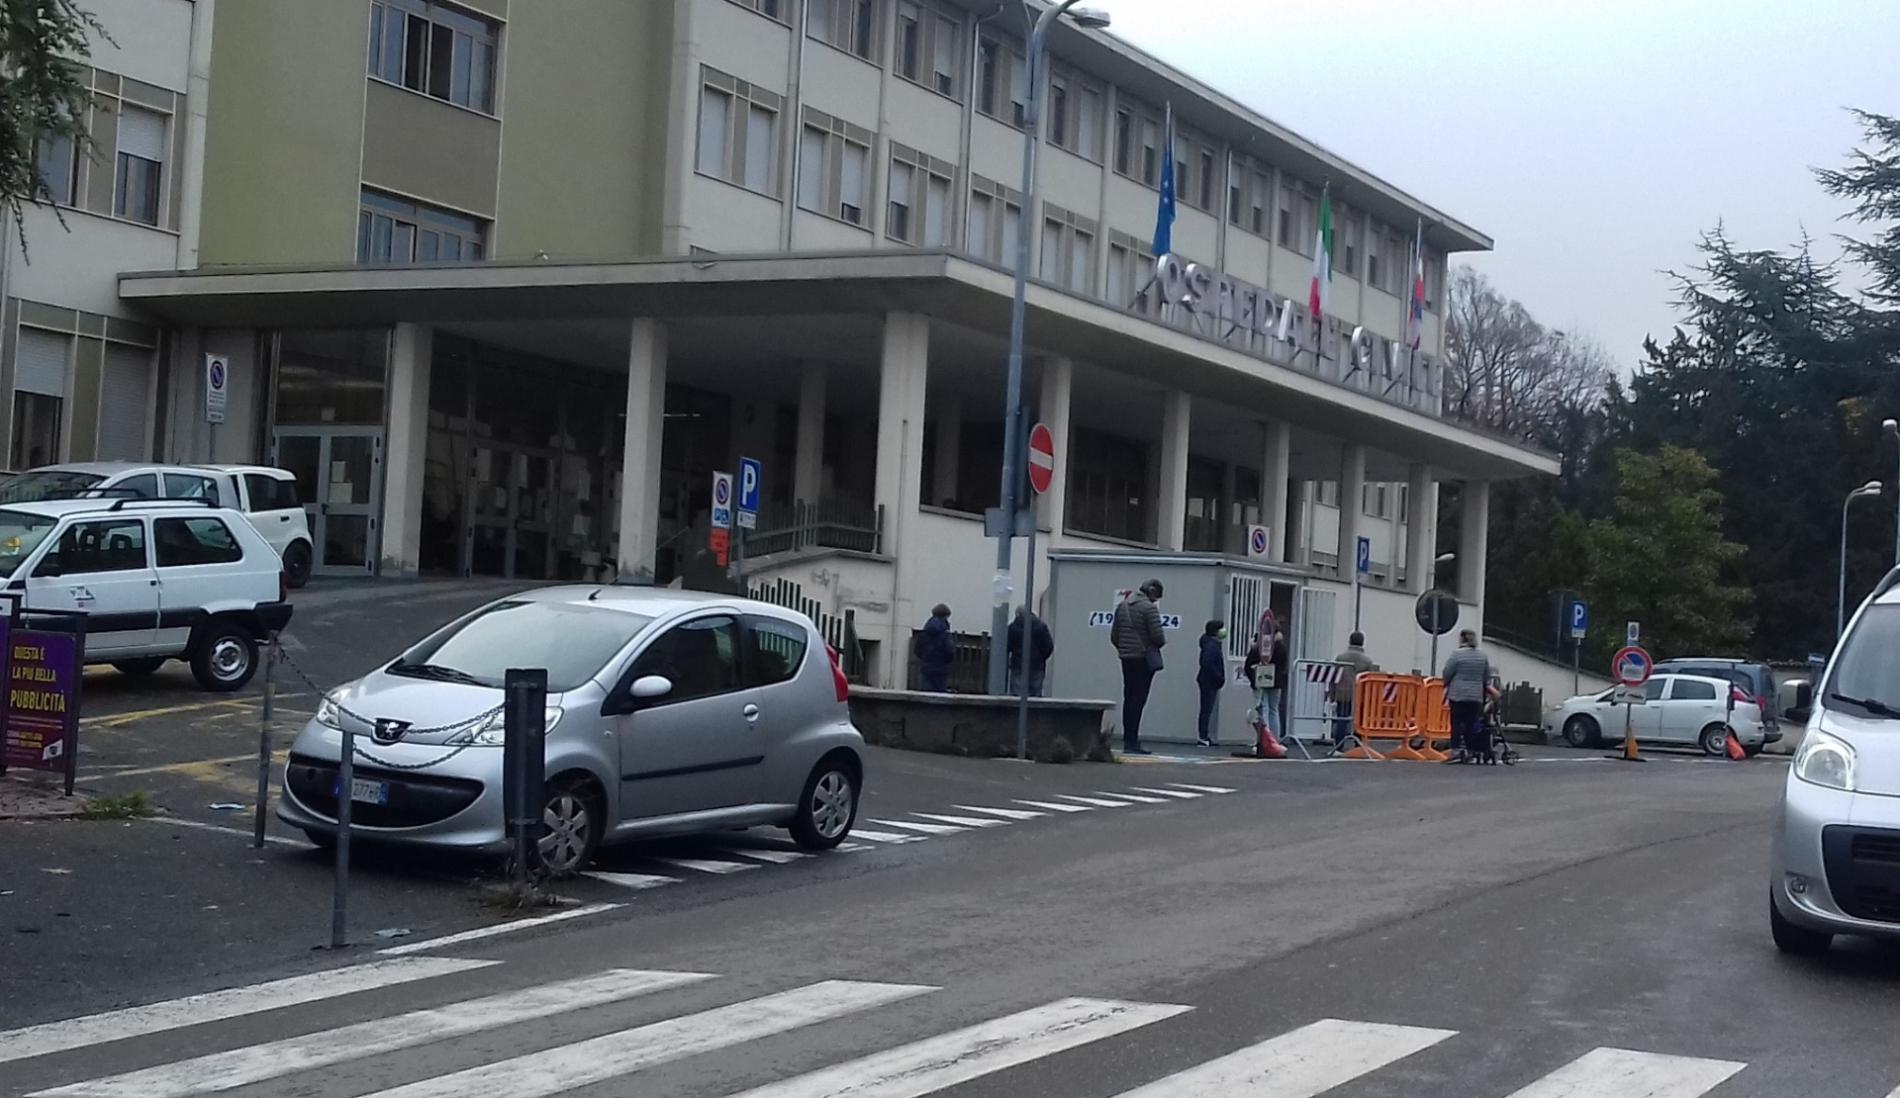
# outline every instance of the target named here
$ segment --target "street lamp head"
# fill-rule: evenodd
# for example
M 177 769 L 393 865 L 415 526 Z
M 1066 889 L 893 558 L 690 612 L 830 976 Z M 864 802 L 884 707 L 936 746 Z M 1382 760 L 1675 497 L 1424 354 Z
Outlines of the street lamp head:
M 1884 432 L 1890 435 L 1894 435 L 1900 438 L 1900 422 L 1892 418 L 1883 420 L 1882 427 Z
M 1095 8 L 1075 7 L 1069 9 L 1067 14 L 1072 21 L 1079 26 L 1086 29 L 1103 29 L 1111 25 L 1111 16 L 1107 11 Z
M 1859 496 L 1879 495 L 1883 490 L 1883 482 L 1876 480 L 1868 482 L 1853 492 L 1853 495 Z
M 1447 563 L 1457 558 L 1457 552 L 1447 552 L 1438 555 L 1435 559 L 1438 564 Z

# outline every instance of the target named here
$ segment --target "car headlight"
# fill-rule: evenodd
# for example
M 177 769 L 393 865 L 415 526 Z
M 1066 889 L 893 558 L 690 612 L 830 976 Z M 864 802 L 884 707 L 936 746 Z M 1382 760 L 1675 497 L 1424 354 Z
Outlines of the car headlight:
M 325 695 L 320 702 L 314 719 L 323 726 L 336 730 L 341 730 L 341 715 L 339 707 L 331 695 Z
M 1817 729 L 1811 729 L 1806 733 L 1793 765 L 1794 775 L 1801 780 L 1823 787 L 1852 792 L 1855 788 L 1856 752 L 1848 743 Z
M 452 736 L 448 742 L 459 745 L 498 747 L 503 745 L 505 734 L 505 710 L 497 709 L 476 726 Z M 544 711 L 545 731 L 552 732 L 563 716 L 564 710 L 557 707 L 549 707 Z

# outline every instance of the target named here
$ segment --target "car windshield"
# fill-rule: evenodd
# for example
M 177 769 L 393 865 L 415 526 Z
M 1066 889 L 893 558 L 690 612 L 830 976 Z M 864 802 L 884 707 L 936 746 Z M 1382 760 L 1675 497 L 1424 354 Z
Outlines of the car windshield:
M 31 502 L 59 498 L 69 498 L 97 485 L 106 478 L 98 474 L 74 471 L 43 470 L 19 474 L 0 486 L 0 503 Z
M 57 524 L 56 519 L 10 510 L 0 510 L 0 575 L 11 576 L 45 539 Z
M 1862 715 L 1891 719 L 1900 718 L 1900 605 L 1878 604 L 1866 609 L 1843 643 L 1827 678 L 1825 703 L 1830 708 L 1841 708 Z
M 571 691 L 592 678 L 651 621 L 650 617 L 596 605 L 511 599 L 480 610 L 413 647 L 387 669 L 391 674 L 500 688 L 507 668 L 547 668 L 549 692 Z

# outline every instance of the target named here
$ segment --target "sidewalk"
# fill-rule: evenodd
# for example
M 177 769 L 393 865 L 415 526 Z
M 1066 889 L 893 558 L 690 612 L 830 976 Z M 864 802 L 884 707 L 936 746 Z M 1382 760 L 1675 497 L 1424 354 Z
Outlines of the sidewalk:
M 71 798 L 64 795 L 62 786 L 55 775 L 0 774 L 0 820 L 57 818 L 75 816 L 84 810 L 89 798 L 87 794 L 77 790 Z

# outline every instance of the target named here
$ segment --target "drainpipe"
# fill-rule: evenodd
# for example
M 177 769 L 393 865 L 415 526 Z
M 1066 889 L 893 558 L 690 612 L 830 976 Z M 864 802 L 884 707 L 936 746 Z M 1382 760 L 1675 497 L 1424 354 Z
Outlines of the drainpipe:
M 787 113 L 790 124 L 786 126 L 789 155 L 790 173 L 782 203 L 782 251 L 792 251 L 797 207 L 802 145 L 802 73 L 807 50 L 810 0 L 800 0 L 798 25 L 792 28 L 794 36 Z
M 1000 3 L 989 13 L 977 16 L 972 24 L 972 37 L 965 77 L 966 83 L 962 117 L 960 164 L 964 179 L 955 205 L 959 214 L 956 224 L 960 232 L 960 240 L 951 250 L 960 252 L 962 243 L 967 242 L 967 219 L 974 174 L 971 164 L 976 94 L 978 94 L 978 69 L 980 62 L 981 32 L 984 24 L 1002 15 L 1008 7 L 1007 3 Z M 1022 231 L 1028 232 L 1026 223 Z

